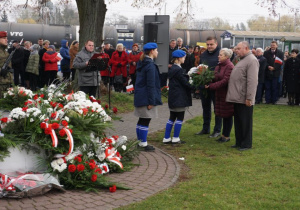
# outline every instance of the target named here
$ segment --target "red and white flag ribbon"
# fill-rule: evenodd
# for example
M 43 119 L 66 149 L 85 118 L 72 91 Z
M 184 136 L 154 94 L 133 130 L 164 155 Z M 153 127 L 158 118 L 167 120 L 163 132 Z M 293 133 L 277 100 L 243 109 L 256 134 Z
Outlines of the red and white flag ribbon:
M 123 166 L 121 162 L 120 163 L 120 158 L 116 156 L 115 157 L 117 150 L 116 152 L 114 148 L 112 149 L 108 149 L 108 147 L 105 151 L 106 158 L 111 162 L 112 162 L 118 165 L 123 169 Z

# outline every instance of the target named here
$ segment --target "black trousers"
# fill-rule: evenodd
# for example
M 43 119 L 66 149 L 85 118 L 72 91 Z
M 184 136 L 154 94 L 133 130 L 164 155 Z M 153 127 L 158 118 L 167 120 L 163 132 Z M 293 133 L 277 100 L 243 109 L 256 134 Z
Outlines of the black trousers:
M 96 97 L 97 86 L 80 86 L 80 91 L 82 91 L 90 96 L 92 96 Z
M 249 107 L 248 108 L 245 104 L 241 104 L 235 103 L 234 106 L 234 121 L 235 131 L 236 145 L 242 148 L 251 148 L 252 146 L 252 142 L 253 122 L 253 106 Z

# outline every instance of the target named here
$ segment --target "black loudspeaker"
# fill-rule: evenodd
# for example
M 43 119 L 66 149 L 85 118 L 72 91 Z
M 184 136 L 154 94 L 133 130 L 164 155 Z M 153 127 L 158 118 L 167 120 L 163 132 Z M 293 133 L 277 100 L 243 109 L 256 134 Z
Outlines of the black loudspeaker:
M 158 26 L 157 24 L 149 23 L 147 24 L 145 24 L 145 31 L 144 35 L 145 33 L 144 39 L 145 37 L 144 43 L 153 42 L 157 42 Z

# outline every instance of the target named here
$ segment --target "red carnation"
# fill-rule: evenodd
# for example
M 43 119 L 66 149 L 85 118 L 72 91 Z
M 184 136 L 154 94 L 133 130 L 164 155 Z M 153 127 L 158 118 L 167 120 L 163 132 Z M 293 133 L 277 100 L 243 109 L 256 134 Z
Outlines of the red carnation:
M 78 156 L 77 156 L 73 159 L 76 160 L 79 162 L 82 162 L 82 158 Z
M 95 165 L 95 160 L 91 159 L 90 158 L 90 163 L 94 163 Z
M 77 169 L 79 172 L 84 170 L 85 168 L 83 164 L 79 164 L 78 166 L 77 164 Z
M 113 112 L 116 113 L 117 113 L 118 109 L 115 107 L 113 107 Z
M 63 109 L 64 105 L 60 103 L 58 105 L 61 109 L 62 107 Z
M 103 168 L 105 171 L 106 172 L 109 170 L 107 168 L 104 164 Z
M 46 124 L 47 123 L 42 122 L 40 125 L 41 130 L 42 129 L 45 129 L 47 127 Z
M 113 135 L 115 136 L 111 136 L 116 140 L 120 137 L 117 135 Z
M 89 163 L 90 169 L 92 169 L 92 170 L 96 167 L 95 163 Z
M 119 152 L 117 152 L 116 155 L 117 157 L 122 158 Z
M 59 128 L 59 124 L 57 123 L 53 123 L 52 126 L 53 129 L 58 129 Z
M 99 100 L 95 100 L 100 104 L 101 104 L 101 101 Z
M 44 98 L 44 94 L 41 94 L 40 97 L 43 98 Z
M 7 123 L 8 119 L 9 118 L 5 117 L 0 119 L 2 123 Z
M 34 95 L 33 99 L 36 100 L 38 99 L 38 95 L 36 95 L 38 94 Z
M 66 135 L 66 134 L 65 130 L 61 129 L 59 132 L 59 135 L 62 137 Z
M 23 107 L 22 110 L 24 112 L 26 112 L 28 108 L 29 107 Z
M 72 173 L 76 171 L 76 166 L 72 164 L 68 166 L 68 171 Z
M 100 174 L 102 174 L 102 170 L 99 168 L 98 168 L 94 171 Z
M 66 120 L 62 120 L 61 123 L 64 127 L 68 126 L 68 122 Z
M 56 117 L 56 113 L 52 113 L 51 116 L 51 118 L 55 118 Z
M 83 111 L 83 115 L 86 115 L 88 113 L 88 109 L 84 108 L 81 110 Z
M 50 135 L 52 131 L 53 130 L 49 128 L 45 128 L 44 132 L 46 135 Z
M 70 128 L 69 130 L 72 135 L 73 131 L 72 128 L 71 130 Z
M 93 174 L 91 178 L 91 181 L 94 182 L 97 180 L 97 175 L 95 174 Z
M 116 191 L 117 187 L 116 189 L 116 185 L 113 185 L 113 186 L 109 188 L 110 192 L 112 192 L 112 193 Z
M 105 109 L 108 109 L 109 107 L 107 103 L 105 106 Z

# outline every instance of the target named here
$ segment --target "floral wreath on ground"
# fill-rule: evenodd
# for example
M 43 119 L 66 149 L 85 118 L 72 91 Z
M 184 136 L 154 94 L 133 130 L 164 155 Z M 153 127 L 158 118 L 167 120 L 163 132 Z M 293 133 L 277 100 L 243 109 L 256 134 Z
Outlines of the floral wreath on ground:
M 111 188 L 115 191 L 116 187 L 105 179 L 104 174 L 114 171 L 122 171 L 123 165 L 132 160 L 138 153 L 136 149 L 137 141 L 128 141 L 126 136 L 115 136 L 109 137 L 105 136 L 104 129 L 112 125 L 111 123 L 112 117 L 108 115 L 104 108 L 100 104 L 101 102 L 93 97 L 89 97 L 83 92 L 79 91 L 75 93 L 63 94 L 64 86 L 59 86 L 51 85 L 47 88 L 42 89 L 36 94 L 22 87 L 17 87 L 9 88 L 8 92 L 4 94 L 4 99 L 1 99 L 0 106 L 8 109 L 11 105 L 15 106 L 11 111 L 8 116 L 0 119 L 1 132 L 0 145 L 0 161 L 3 161 L 5 157 L 9 156 L 9 147 L 17 147 L 39 153 L 43 150 L 46 155 L 40 160 L 40 165 L 48 168 L 46 172 L 53 175 L 57 175 L 60 182 L 66 189 L 75 189 L 95 190 L 100 187 Z M 1 180 L 1 169 L 0 171 L 0 193 L 11 191 L 22 190 L 25 186 L 17 187 L 13 187 L 9 179 Z M 108 110 L 108 106 L 104 107 Z M 116 107 L 113 111 L 117 111 Z

